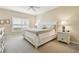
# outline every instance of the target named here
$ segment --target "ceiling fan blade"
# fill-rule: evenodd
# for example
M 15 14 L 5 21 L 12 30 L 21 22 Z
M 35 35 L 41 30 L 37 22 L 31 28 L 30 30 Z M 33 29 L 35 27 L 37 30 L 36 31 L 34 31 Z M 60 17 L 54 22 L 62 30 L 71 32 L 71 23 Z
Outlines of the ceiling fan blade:
M 38 6 L 34 6 L 34 8 L 41 8 Z
M 32 8 L 33 11 L 38 11 L 34 8 Z
M 27 10 L 30 10 L 32 8 L 29 6 L 28 5 Z
M 34 11 L 36 11 L 41 7 L 37 6 L 28 6 L 28 9 L 26 10 L 30 10 L 30 9 Z

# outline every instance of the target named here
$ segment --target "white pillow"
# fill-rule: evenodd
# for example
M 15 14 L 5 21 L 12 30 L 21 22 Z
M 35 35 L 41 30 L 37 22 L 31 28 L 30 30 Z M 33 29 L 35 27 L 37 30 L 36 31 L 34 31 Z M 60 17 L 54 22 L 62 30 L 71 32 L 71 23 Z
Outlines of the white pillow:
M 41 29 L 45 29 L 48 28 L 44 25 L 38 25 L 37 28 Z
M 47 27 L 45 28 L 54 28 L 55 25 L 48 24 L 44 25 Z
M 42 29 L 47 29 L 54 28 L 56 26 L 54 25 L 47 24 L 43 25 L 38 25 L 37 28 Z

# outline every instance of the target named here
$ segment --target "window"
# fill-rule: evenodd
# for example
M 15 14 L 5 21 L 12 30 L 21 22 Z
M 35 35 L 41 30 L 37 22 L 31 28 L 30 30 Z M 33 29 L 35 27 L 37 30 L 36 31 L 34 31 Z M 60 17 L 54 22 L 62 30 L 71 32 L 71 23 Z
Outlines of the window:
M 16 17 L 12 17 L 12 28 L 13 30 L 16 29 L 22 30 L 21 29 L 29 27 L 29 20 L 27 19 Z

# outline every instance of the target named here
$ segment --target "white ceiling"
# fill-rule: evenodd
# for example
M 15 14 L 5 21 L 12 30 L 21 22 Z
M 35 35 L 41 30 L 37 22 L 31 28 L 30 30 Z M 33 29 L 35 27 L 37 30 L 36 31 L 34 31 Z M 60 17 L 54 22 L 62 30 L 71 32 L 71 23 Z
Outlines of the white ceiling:
M 0 7 L 0 8 L 10 10 L 19 12 L 26 13 L 33 15 L 37 15 L 48 11 L 54 9 L 58 7 L 59 6 L 38 6 L 41 7 L 36 10 L 38 11 L 34 11 L 31 9 L 28 10 L 28 6 L 4 6 Z

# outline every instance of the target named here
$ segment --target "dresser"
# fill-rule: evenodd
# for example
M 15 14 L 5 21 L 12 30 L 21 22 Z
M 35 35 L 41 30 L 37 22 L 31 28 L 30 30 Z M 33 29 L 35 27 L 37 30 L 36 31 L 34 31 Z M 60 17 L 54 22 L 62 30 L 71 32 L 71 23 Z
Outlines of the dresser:
M 4 49 L 4 28 L 0 28 L 0 53 L 3 53 Z
M 68 44 L 70 43 L 70 32 L 58 32 L 57 39 L 59 41 L 64 42 Z

